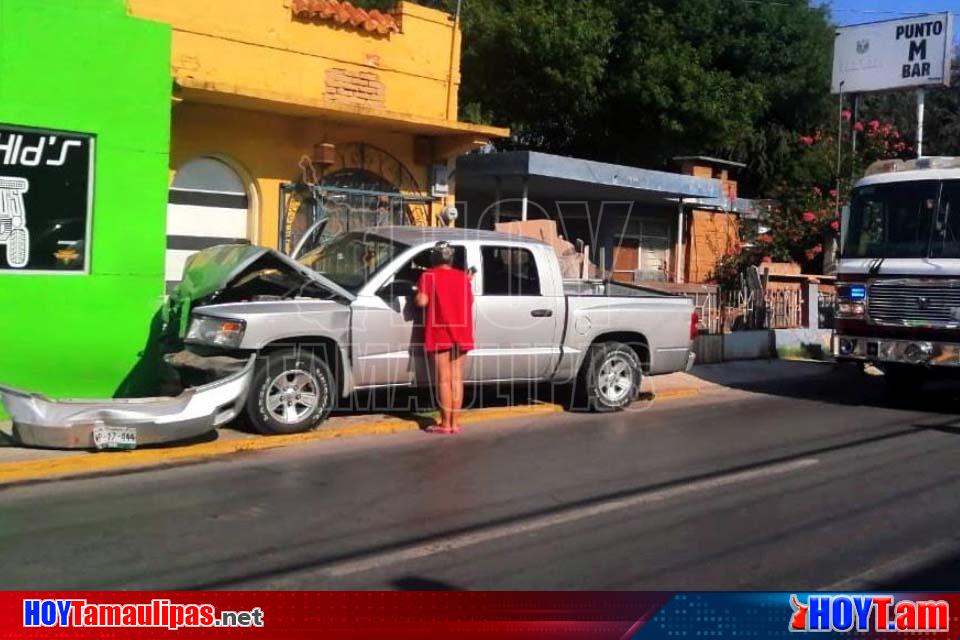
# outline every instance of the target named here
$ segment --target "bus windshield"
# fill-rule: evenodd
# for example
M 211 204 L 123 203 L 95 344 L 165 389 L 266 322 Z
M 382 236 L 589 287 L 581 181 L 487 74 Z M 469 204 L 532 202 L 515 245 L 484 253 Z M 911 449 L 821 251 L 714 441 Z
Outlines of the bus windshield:
M 941 182 L 931 181 L 898 182 L 865 186 L 854 190 L 843 253 L 844 258 L 923 258 L 929 255 L 931 240 L 931 231 L 935 222 Z

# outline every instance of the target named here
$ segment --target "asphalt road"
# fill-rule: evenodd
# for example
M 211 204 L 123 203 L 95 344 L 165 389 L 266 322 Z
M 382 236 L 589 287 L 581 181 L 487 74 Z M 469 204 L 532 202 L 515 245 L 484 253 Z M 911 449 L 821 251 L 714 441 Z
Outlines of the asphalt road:
M 614 415 L 568 414 L 469 427 L 459 436 L 406 435 L 321 443 L 179 467 L 101 478 L 0 489 L 0 587 L 7 589 L 111 588 L 688 589 L 960 589 L 960 422 L 955 389 L 940 389 L 918 398 L 892 399 L 880 382 L 821 366 L 807 366 L 789 380 L 756 375 L 730 389 Z

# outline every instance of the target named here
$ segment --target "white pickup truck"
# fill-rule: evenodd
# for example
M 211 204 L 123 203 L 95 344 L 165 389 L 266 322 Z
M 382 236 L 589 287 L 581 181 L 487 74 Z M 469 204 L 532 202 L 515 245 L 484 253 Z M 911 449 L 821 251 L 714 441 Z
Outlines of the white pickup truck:
M 513 235 L 472 230 L 401 227 L 381 227 L 334 236 L 296 261 L 273 250 L 247 245 L 220 245 L 193 255 L 167 308 L 165 339 L 173 343 L 166 361 L 179 369 L 186 388 L 178 396 L 111 400 L 51 400 L 38 394 L 0 386 L 0 398 L 13 418 L 14 434 L 25 445 L 67 448 L 124 448 L 196 437 L 245 413 L 250 423 L 263 434 L 295 433 L 319 426 L 340 398 L 368 388 L 429 385 L 431 379 L 422 347 L 421 311 L 413 303 L 416 282 L 439 240 L 454 246 L 456 267 L 475 270 L 475 348 L 467 357 L 466 380 L 474 384 L 522 381 L 572 385 L 576 406 L 596 411 L 622 410 L 636 398 L 643 376 L 684 370 L 694 362 L 691 346 L 698 322 L 691 300 L 637 287 L 602 281 L 564 281 L 556 255 L 550 245 Z
M 337 236 L 294 261 L 275 252 L 256 247 L 216 247 L 196 255 L 185 270 L 185 284 L 206 283 L 194 292 L 185 338 L 188 349 L 200 356 L 225 355 L 245 359 L 256 353 L 258 360 L 245 410 L 255 428 L 266 434 L 299 432 L 317 426 L 329 413 L 339 396 L 377 387 L 428 385 L 430 380 L 419 336 L 421 314 L 411 300 L 420 271 L 429 265 L 432 247 L 441 240 L 455 247 L 457 267 L 474 270 L 476 349 L 468 354 L 466 382 L 480 384 L 504 381 L 572 383 L 583 407 L 598 411 L 622 409 L 637 397 L 642 375 L 680 371 L 692 365 L 691 343 L 698 321 L 691 300 L 614 282 L 563 281 L 556 255 L 548 244 L 512 235 L 475 230 L 404 227 L 381 227 Z M 220 274 L 211 280 L 208 270 Z

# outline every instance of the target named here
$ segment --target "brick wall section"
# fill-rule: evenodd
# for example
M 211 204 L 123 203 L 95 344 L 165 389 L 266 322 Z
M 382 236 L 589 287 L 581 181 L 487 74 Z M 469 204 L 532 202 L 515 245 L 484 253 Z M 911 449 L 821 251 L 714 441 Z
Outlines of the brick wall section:
M 325 97 L 327 101 L 383 110 L 385 106 L 385 85 L 374 71 L 353 71 L 341 68 L 331 68 L 326 72 L 325 81 Z
M 687 257 L 686 278 L 688 282 L 695 283 L 706 282 L 713 274 L 719 261 L 732 246 L 737 246 L 739 242 L 739 222 L 737 216 L 729 213 L 695 210 L 690 213 L 689 238 L 687 244 Z

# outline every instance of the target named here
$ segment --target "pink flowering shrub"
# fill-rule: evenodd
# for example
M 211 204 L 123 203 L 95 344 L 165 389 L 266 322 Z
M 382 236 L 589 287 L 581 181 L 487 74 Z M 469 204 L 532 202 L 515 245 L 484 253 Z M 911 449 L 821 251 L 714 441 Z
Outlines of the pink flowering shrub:
M 777 202 L 766 213 L 763 224 L 768 229 L 751 242 L 745 238 L 746 247 L 731 247 L 714 274 L 716 281 L 732 284 L 746 265 L 770 261 L 800 263 L 805 273 L 817 273 L 822 270 L 825 239 L 840 231 L 839 209 L 847 203 L 852 185 L 873 161 L 908 156 L 913 150 L 893 124 L 876 120 L 852 122 L 852 114 L 846 110 L 840 117 L 850 123 L 842 144 L 842 180 L 836 180 L 837 148 L 836 134 L 822 131 L 797 136 L 791 159 L 790 177 L 771 194 Z M 852 153 L 849 136 L 851 131 L 857 131 L 858 141 L 857 153 Z

